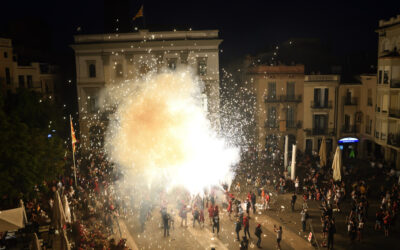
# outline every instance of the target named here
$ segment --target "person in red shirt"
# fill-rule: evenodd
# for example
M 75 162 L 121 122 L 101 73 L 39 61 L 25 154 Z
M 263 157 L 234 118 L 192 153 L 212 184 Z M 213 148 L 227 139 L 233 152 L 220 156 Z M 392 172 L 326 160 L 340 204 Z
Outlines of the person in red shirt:
M 210 225 L 212 225 L 212 220 L 214 213 L 214 208 L 212 204 L 211 203 L 208 209 L 209 218 L 210 222 Z
M 232 199 L 230 199 L 229 202 L 227 210 L 229 217 L 230 221 L 231 220 L 232 206 Z
M 251 237 L 249 231 L 249 218 L 248 216 L 244 216 L 243 218 L 244 234 L 246 237 L 246 231 L 249 237 L 250 239 Z

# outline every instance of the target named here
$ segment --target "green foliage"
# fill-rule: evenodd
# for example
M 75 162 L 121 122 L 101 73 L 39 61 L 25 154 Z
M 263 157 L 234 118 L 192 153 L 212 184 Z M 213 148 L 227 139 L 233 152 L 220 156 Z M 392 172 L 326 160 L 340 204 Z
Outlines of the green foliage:
M 64 149 L 62 139 L 55 134 L 49 139 L 48 117 L 55 115 L 50 108 L 41 107 L 39 102 L 34 103 L 35 98 L 39 98 L 36 94 L 23 92 L 11 97 L 13 100 L 0 101 L 0 188 L 0 197 L 7 196 L 9 200 L 14 201 L 22 196 L 31 198 L 34 194 L 34 186 L 39 185 L 46 181 L 54 180 L 58 175 L 62 174 L 64 163 L 63 159 Z M 10 106 L 12 102 L 16 106 Z M 18 103 L 13 102 L 18 99 Z

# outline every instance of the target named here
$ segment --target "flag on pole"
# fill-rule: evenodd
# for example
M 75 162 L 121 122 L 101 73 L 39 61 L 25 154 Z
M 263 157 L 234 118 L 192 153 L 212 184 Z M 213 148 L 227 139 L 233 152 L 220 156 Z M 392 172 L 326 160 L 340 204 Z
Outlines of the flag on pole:
M 74 128 L 73 127 L 72 118 L 70 115 L 70 121 L 71 131 L 72 147 L 73 153 L 75 153 L 76 149 L 75 145 L 77 142 L 77 140 L 75 134 Z
M 143 13 L 143 5 L 142 5 L 137 13 L 133 18 L 133 21 L 136 20 L 136 19 L 144 16 Z

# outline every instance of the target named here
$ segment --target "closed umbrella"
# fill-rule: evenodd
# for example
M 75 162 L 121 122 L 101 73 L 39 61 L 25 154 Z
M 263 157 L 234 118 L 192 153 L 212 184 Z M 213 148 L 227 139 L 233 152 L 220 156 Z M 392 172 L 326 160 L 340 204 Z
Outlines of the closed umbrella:
M 340 146 L 337 146 L 334 157 L 332 165 L 333 173 L 333 177 L 334 181 L 340 181 L 341 179 L 341 163 L 342 165 L 341 158 L 341 151 L 339 147 Z
M 66 230 L 62 230 L 61 240 L 62 242 L 61 249 L 64 250 L 71 250 L 68 238 L 67 239 L 67 235 Z
M 321 167 L 326 166 L 327 157 L 326 152 L 326 141 L 324 136 L 322 139 L 322 140 L 319 151 L 320 163 L 320 165 Z
M 53 209 L 52 224 L 56 229 L 60 229 L 66 224 L 66 220 L 64 211 L 62 203 L 58 191 L 55 192 L 55 193 Z
M 71 213 L 67 197 L 66 195 L 62 196 L 64 197 L 64 210 L 66 221 L 67 223 L 71 223 Z
M 36 250 L 41 250 L 40 242 L 39 241 L 38 237 L 36 233 L 34 233 L 34 238 L 33 240 L 31 249 Z

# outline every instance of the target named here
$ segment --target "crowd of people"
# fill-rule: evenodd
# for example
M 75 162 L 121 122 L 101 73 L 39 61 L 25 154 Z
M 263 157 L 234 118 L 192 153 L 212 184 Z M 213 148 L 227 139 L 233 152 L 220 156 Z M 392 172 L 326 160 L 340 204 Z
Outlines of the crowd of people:
M 118 227 L 119 206 L 121 202 L 115 194 L 112 183 L 114 183 L 118 177 L 112 166 L 101 153 L 90 152 L 78 156 L 76 163 L 76 183 L 73 172 L 73 168 L 66 168 L 65 174 L 57 179 L 50 182 L 44 182 L 35 186 L 35 194 L 32 199 L 24 198 L 25 209 L 28 221 L 27 225 L 23 231 L 29 233 L 36 233 L 43 241 L 43 248 L 52 248 L 57 242 L 55 235 L 60 234 L 63 229 L 67 232 L 70 245 L 75 249 L 125 249 L 125 239 L 116 239 L 119 232 L 114 229 Z M 54 210 L 57 194 L 61 197 L 63 216 L 63 224 L 61 228 L 53 222 L 60 218 L 54 218 Z M 66 165 L 71 163 L 67 158 Z

